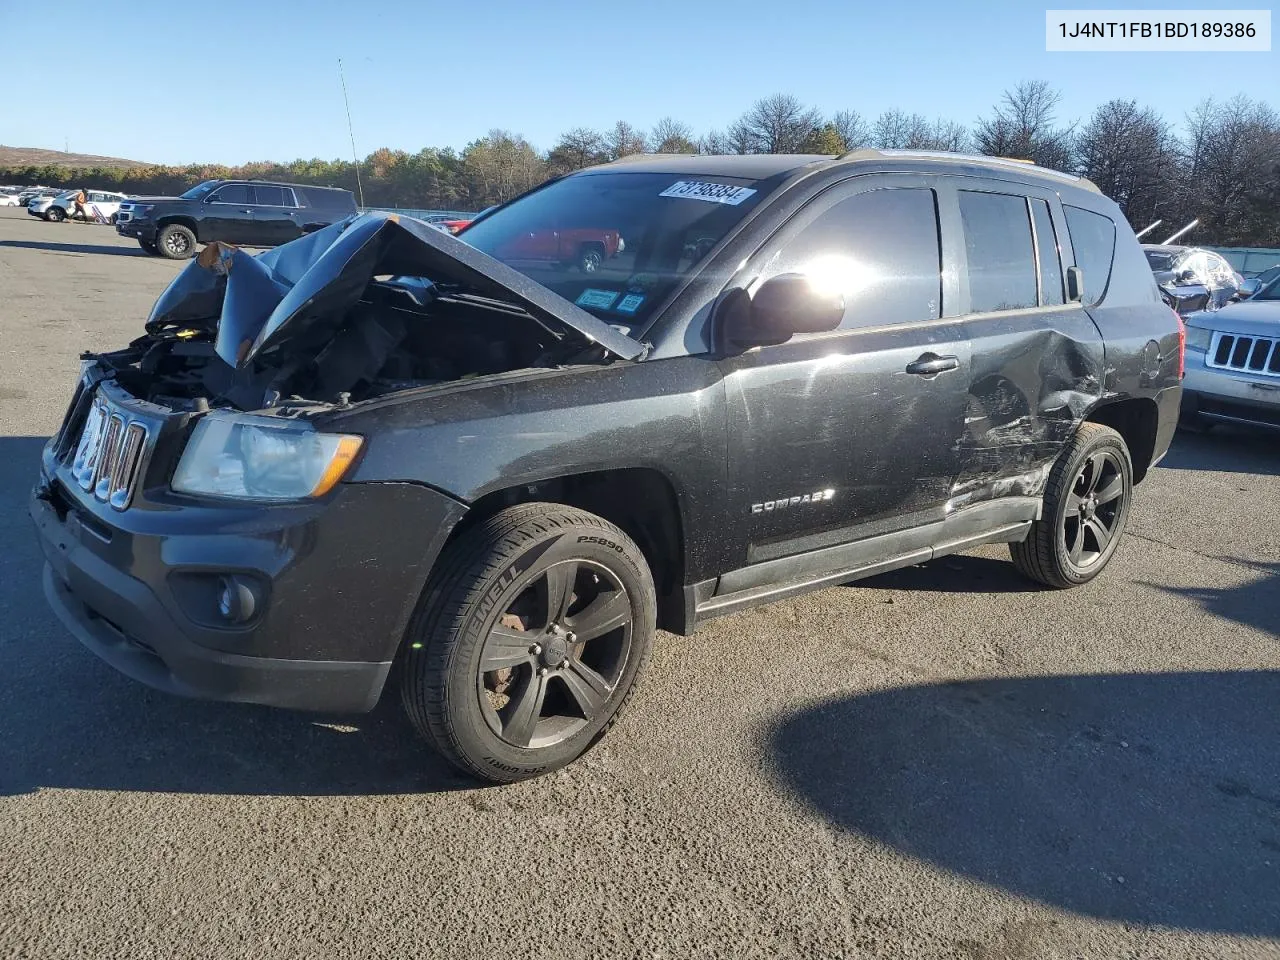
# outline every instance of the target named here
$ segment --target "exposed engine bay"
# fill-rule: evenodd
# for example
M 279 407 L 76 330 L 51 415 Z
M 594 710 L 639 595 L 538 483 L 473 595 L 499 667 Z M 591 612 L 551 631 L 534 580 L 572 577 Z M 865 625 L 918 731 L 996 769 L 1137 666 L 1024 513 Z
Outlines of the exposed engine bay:
M 287 401 L 316 405 L 351 404 L 396 392 L 512 371 L 604 362 L 617 352 L 639 354 L 639 345 L 565 301 L 462 243 L 421 224 L 367 213 L 256 256 L 222 242 L 208 245 L 159 297 L 141 337 L 122 350 L 93 356 L 133 396 L 176 410 L 227 406 L 244 411 L 269 409 Z

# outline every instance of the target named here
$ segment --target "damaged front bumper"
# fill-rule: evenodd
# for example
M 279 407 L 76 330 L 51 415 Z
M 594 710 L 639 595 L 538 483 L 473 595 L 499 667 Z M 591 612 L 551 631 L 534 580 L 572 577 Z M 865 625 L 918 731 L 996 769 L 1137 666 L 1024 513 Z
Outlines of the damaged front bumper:
M 45 558 L 44 592 L 58 618 L 87 647 L 125 675 L 155 688 L 184 696 L 334 712 L 365 712 L 377 703 L 425 579 L 450 530 L 466 510 L 462 504 L 423 486 L 397 483 L 344 485 L 323 503 L 282 506 L 179 502 L 149 490 L 150 500 L 120 512 L 81 490 L 55 455 L 56 440 L 45 449 L 40 479 L 28 504 Z M 254 602 L 233 611 L 244 620 L 232 622 L 218 603 L 226 583 L 245 586 Z M 414 536 L 387 537 L 388 529 L 416 531 Z

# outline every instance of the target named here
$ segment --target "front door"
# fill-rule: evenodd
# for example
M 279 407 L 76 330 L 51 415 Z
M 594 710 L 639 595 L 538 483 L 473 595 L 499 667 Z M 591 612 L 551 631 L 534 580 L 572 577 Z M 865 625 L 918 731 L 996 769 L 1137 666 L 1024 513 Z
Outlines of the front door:
M 252 187 L 247 184 L 229 184 L 219 188 L 206 200 L 204 221 L 199 232 L 199 238 L 203 243 L 215 240 L 238 244 L 252 242 L 254 228 L 252 204 Z
M 749 292 L 770 276 L 798 272 L 844 293 L 847 310 L 839 330 L 796 337 L 782 344 L 754 348 L 722 360 L 728 406 L 729 477 L 728 512 L 734 526 L 747 532 L 735 549 L 742 564 L 754 564 L 904 530 L 940 520 L 958 467 L 957 443 L 962 435 L 970 346 L 956 325 L 942 316 L 943 286 L 936 191 L 918 177 L 862 176 L 817 196 L 750 261 L 740 276 Z

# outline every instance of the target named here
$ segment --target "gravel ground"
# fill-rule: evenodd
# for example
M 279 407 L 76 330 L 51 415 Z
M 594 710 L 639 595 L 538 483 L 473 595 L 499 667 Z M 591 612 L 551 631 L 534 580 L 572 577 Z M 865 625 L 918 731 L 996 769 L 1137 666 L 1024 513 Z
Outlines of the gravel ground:
M 25 509 L 42 442 L 59 424 L 82 349 L 124 345 L 178 265 L 150 257 L 103 226 L 41 223 L 9 210 L 0 211 L 0 602 L 0 957 L 665 957 L 835 957 L 1086 958 L 1280 957 L 1280 446 L 1275 435 L 1233 430 L 1183 437 L 1139 490 L 1127 537 L 1103 578 L 1074 592 L 1040 592 L 1021 581 L 995 547 L 715 621 L 692 640 L 663 635 L 633 711 L 592 753 L 570 769 L 526 785 L 481 789 L 455 776 L 413 739 L 392 697 L 368 717 L 328 718 L 174 699 L 129 682 L 82 649 L 56 622 L 39 592 L 40 557 Z

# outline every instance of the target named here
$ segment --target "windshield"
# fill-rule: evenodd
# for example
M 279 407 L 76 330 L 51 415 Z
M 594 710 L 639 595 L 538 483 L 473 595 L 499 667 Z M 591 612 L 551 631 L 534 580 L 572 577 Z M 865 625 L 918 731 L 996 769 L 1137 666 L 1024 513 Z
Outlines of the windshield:
M 470 245 L 499 260 L 603 320 L 630 332 L 644 327 L 655 308 L 702 261 L 710 250 L 757 205 L 766 191 L 758 181 L 730 177 L 614 172 L 573 176 L 555 182 L 485 217 L 458 235 Z
M 210 192 L 218 185 L 220 181 L 213 180 L 200 183 L 180 195 L 180 199 L 186 199 L 193 200 L 201 198 Z
M 1276 275 L 1273 279 L 1249 299 L 1253 300 L 1280 301 L 1280 275 Z

